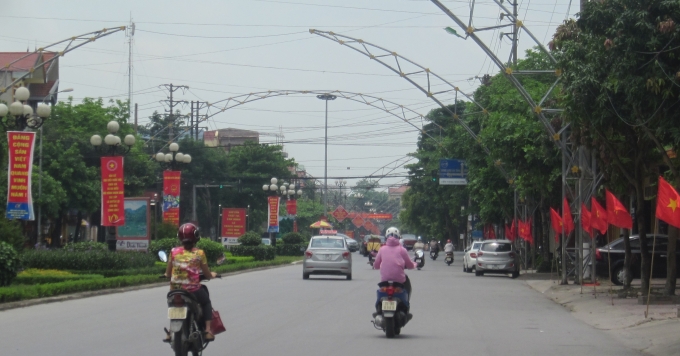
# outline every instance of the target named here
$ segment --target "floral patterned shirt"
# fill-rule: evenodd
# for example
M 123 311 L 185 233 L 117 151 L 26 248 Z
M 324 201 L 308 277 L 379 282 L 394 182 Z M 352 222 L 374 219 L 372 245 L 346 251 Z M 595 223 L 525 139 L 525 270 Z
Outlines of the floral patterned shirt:
M 172 249 L 171 253 L 172 259 L 172 266 L 171 289 L 184 289 L 190 292 L 196 291 L 201 287 L 199 278 L 202 264 L 207 264 L 207 259 L 203 250 L 194 247 L 190 252 L 181 247 L 177 247 Z

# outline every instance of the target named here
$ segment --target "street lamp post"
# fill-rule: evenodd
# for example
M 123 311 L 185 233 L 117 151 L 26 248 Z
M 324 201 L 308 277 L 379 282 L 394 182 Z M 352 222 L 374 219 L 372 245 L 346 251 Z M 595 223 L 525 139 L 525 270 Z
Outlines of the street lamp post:
M 156 160 L 161 163 L 168 163 L 171 170 L 176 170 L 177 166 L 177 163 L 184 163 L 188 164 L 192 162 L 192 157 L 188 154 L 184 154 L 179 152 L 179 145 L 173 142 L 169 145 L 169 149 L 170 153 L 165 154 L 161 152 L 158 152 L 155 157 Z
M 42 126 L 51 113 L 51 107 L 45 103 L 46 99 L 54 94 L 47 95 L 42 103 L 38 103 L 35 114 L 33 108 L 26 103 L 30 97 L 30 92 L 28 88 L 24 87 L 20 87 L 15 90 L 14 97 L 15 101 L 8 107 L 4 104 L 0 103 L 0 123 L 8 130 L 13 129 L 21 131 L 25 131 L 27 128 L 36 129 L 40 128 L 40 146 L 39 167 L 40 167 L 38 200 L 41 196 L 41 192 L 42 182 L 41 178 L 42 168 Z M 41 227 L 41 205 L 38 205 L 38 211 L 36 243 L 40 243 Z M 72 91 L 72 89 L 65 89 L 64 91 Z
M 289 199 L 297 193 L 298 195 L 302 195 L 302 189 L 295 191 L 295 184 L 293 183 L 281 182 L 281 187 L 277 186 L 278 180 L 277 178 L 271 178 L 270 183 L 272 184 L 266 184 L 262 186 L 263 191 L 270 192 L 270 195 L 277 195 L 279 194 L 288 198 Z M 272 244 L 272 246 L 276 246 L 276 240 L 273 236 L 273 232 L 268 229 L 269 233 L 269 237 Z
M 328 193 L 327 188 L 328 187 L 327 180 L 327 162 L 328 152 L 327 148 L 328 138 L 328 100 L 335 100 L 337 97 L 331 94 L 323 94 L 321 95 L 317 95 L 317 98 L 325 101 L 325 134 L 324 149 L 325 153 L 324 164 L 324 216 L 327 216 L 327 197 Z
M 134 145 L 136 140 L 134 135 L 129 134 L 125 136 L 123 141 L 126 147 L 121 144 L 121 138 L 116 134 L 120 128 L 118 121 L 110 121 L 107 125 L 107 131 L 109 132 L 105 137 L 103 141 L 101 136 L 96 134 L 91 136 L 90 141 L 96 151 L 101 152 L 103 156 L 109 156 L 124 155 L 130 152 L 131 147 Z M 116 230 L 115 226 L 109 226 L 106 230 L 106 240 L 109 245 L 109 249 L 112 251 L 116 251 Z

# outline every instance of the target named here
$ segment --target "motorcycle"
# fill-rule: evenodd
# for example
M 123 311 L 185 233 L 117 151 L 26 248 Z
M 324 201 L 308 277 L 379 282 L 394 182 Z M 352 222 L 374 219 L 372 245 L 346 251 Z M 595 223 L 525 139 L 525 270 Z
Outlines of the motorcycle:
M 447 252 L 446 254 L 445 261 L 448 266 L 450 266 L 454 261 L 454 259 L 453 252 Z
M 424 267 L 425 262 L 424 258 L 424 254 L 423 250 L 419 249 L 420 250 L 416 250 L 415 253 L 414 263 L 416 263 L 416 266 L 419 271 L 422 267 Z
M 430 258 L 435 261 L 438 256 L 438 251 L 436 250 L 432 250 L 431 248 L 430 253 Z
M 376 308 L 377 312 L 373 314 L 374 319 L 372 322 L 375 328 L 384 331 L 387 338 L 393 338 L 400 333 L 402 328 L 411 320 L 412 316 L 409 312 L 410 307 L 408 295 L 404 285 L 399 282 L 380 282 L 378 285 Z
M 375 258 L 377 255 L 377 251 L 374 251 L 372 250 L 368 252 L 369 263 L 372 267 L 373 266 Z
M 202 351 L 206 349 L 210 341 L 204 339 L 205 327 L 205 323 L 201 306 L 192 294 L 182 289 L 168 291 L 167 295 L 168 315 L 170 322 L 170 330 L 164 329 L 166 333 L 170 335 L 169 343 L 176 356 L 185 356 L 190 353 L 194 356 L 198 356 L 202 355 Z M 160 261 L 167 262 L 167 254 L 163 251 L 158 251 Z M 207 280 L 202 273 L 199 278 L 201 282 Z M 216 262 L 220 264 L 224 263 L 224 259 L 222 258 Z M 207 287 L 203 285 L 202 287 L 207 291 Z M 215 278 L 222 278 L 219 274 Z M 164 275 L 159 278 L 167 278 Z

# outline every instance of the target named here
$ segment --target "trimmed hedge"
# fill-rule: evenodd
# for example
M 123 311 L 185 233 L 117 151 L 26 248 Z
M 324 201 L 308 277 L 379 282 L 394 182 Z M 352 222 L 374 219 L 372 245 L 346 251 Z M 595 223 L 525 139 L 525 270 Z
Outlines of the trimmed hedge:
M 181 245 L 179 240 L 176 238 L 162 238 L 164 239 L 152 240 L 149 247 L 149 252 L 156 257 L 159 251 L 165 251 L 169 255 L 172 249 L 173 248 Z
M 154 275 L 158 276 L 164 273 L 166 269 L 166 265 L 154 265 L 153 267 L 139 268 L 133 269 L 111 270 L 74 270 L 68 271 L 78 275 L 86 274 L 92 274 L 101 275 L 108 278 L 111 277 L 125 276 L 142 275 Z
M 243 246 L 258 246 L 262 245 L 262 239 L 260 235 L 256 233 L 251 231 L 252 232 L 246 232 L 245 234 L 238 238 L 238 242 Z
M 281 245 L 276 245 L 276 254 L 279 256 L 303 256 L 307 246 L 306 244 L 285 244 Z
M 293 245 L 301 244 L 305 241 L 304 240 L 303 236 L 299 233 L 295 232 L 290 232 L 284 235 L 283 234 L 282 240 L 284 244 Z
M 65 244 L 62 250 L 83 252 L 84 251 L 108 251 L 108 244 L 104 243 L 88 241 L 83 242 L 69 243 Z
M 13 282 L 13 284 L 31 285 L 38 284 L 55 283 L 72 280 L 92 279 L 103 278 L 105 276 L 98 274 L 75 274 L 70 272 L 57 270 L 47 270 L 29 269 L 19 273 Z
M 256 261 L 273 260 L 276 256 L 276 249 L 272 246 L 267 246 L 263 245 L 259 246 L 246 246 L 241 245 L 237 246 L 233 246 L 229 249 L 233 256 L 252 256 Z
M 250 256 L 232 256 L 226 258 L 226 264 L 235 264 L 242 263 L 251 262 L 255 261 L 254 257 Z
M 55 283 L 32 285 L 16 285 L 0 288 L 0 303 L 16 301 L 20 300 L 47 297 L 63 294 L 122 287 L 154 283 L 161 280 L 156 276 L 144 276 L 125 276 L 110 278 L 88 279 L 59 282 Z
M 157 257 L 151 254 L 140 252 L 120 252 L 98 251 L 79 252 L 59 250 L 35 250 L 24 252 L 21 256 L 21 261 L 24 268 L 68 270 L 118 270 L 134 268 L 153 267 Z
M 141 275 L 123 276 L 111 278 L 94 278 L 68 281 L 39 285 L 15 285 L 7 287 L 0 287 L 0 303 L 54 296 L 64 294 L 122 287 L 155 283 L 163 281 L 157 277 L 161 272 L 150 275 Z M 298 257 L 279 257 L 270 261 L 255 261 L 231 264 L 218 266 L 212 269 L 215 273 L 225 273 L 256 268 L 288 264 L 301 259 Z

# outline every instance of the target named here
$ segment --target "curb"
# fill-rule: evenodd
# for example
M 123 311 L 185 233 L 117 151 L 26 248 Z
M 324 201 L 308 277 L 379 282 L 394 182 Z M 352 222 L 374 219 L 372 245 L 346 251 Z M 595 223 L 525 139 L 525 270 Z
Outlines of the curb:
M 148 289 L 167 286 L 169 282 L 160 282 L 158 283 L 146 284 L 120 288 L 106 289 L 68 294 L 51 297 L 49 297 L 12 302 L 0 304 L 0 312 L 2 311 L 33 306 L 36 305 L 60 302 L 98 296 L 112 294 Z M 238 271 L 229 272 L 221 276 L 226 277 L 247 273 L 277 268 L 285 267 L 302 263 L 302 261 L 295 261 L 295 262 L 273 266 L 260 267 Z

